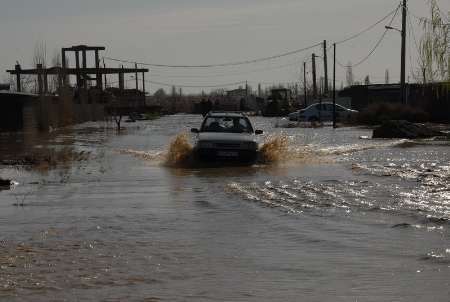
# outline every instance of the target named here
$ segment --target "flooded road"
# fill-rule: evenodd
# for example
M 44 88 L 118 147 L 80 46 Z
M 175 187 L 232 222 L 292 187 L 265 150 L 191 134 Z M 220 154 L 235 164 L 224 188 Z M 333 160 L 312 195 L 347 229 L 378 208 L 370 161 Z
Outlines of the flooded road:
M 371 130 L 358 128 L 274 129 L 276 119 L 252 117 L 255 128 L 265 130 L 263 140 L 269 141 L 275 137 L 284 137 L 288 140 L 287 155 L 274 164 L 260 164 L 249 167 L 169 167 L 165 162 L 168 145 L 178 135 L 200 124 L 201 116 L 177 115 L 128 125 L 128 129 L 119 135 L 102 124 L 86 124 L 55 132 L 40 138 L 18 138 L 2 134 L 0 148 L 3 160 L 25 152 L 36 144 L 39 150 L 51 145 L 53 151 L 42 151 L 49 160 L 39 168 L 21 168 L 5 165 L 0 166 L 0 177 L 12 179 L 20 183 L 11 190 L 0 192 L 0 301 L 385 301 L 448 301 L 450 296 L 450 154 L 448 143 L 430 140 L 416 141 L 359 139 L 371 135 Z

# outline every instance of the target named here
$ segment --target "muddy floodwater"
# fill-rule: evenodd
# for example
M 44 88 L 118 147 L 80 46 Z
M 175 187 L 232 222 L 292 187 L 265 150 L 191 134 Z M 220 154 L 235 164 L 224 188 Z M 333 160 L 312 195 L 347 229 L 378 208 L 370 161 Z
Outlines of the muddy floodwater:
M 283 156 L 249 167 L 213 167 L 167 164 L 168 146 L 175 137 L 200 124 L 201 116 L 176 115 L 125 125 L 127 129 L 119 135 L 102 123 L 87 123 L 41 136 L 0 134 L 0 178 L 12 179 L 18 183 L 9 190 L 0 190 L 0 301 L 438 301 L 449 302 L 450 295 L 450 144 L 442 141 L 370 140 L 371 131 L 363 128 L 278 129 L 274 127 L 277 119 L 252 117 L 255 128 L 265 130 L 261 140 L 267 142 L 282 138 L 283 144 L 272 144 L 272 149 L 280 148 Z M 193 137 L 189 134 L 177 143 L 182 145 L 176 152 L 189 152 L 189 140 Z M 16 158 L 30 153 L 40 153 L 20 165 Z

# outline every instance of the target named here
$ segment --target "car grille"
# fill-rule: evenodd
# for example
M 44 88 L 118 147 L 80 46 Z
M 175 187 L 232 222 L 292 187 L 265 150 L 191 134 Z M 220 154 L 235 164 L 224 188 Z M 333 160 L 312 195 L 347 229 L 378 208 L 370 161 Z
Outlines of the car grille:
M 241 144 L 239 143 L 217 143 L 214 145 L 218 148 L 231 149 L 237 149 L 241 147 Z

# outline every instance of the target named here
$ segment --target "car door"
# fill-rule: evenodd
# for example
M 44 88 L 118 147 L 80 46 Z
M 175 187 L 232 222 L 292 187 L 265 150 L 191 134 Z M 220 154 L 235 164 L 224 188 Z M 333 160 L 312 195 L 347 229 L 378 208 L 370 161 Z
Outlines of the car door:
M 331 120 L 332 119 L 333 111 L 333 105 L 331 104 L 322 104 L 322 120 L 327 121 Z

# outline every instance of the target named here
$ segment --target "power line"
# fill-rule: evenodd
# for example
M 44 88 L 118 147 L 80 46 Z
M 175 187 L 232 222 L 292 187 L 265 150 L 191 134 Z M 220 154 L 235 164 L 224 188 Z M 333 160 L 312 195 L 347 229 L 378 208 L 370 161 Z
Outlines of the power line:
M 322 42 L 307 47 L 295 50 L 272 56 L 255 59 L 242 61 L 223 63 L 216 64 L 196 65 L 180 65 L 158 64 L 141 62 L 137 62 L 128 60 L 117 59 L 109 57 L 104 57 L 105 59 L 118 62 L 133 64 L 137 63 L 138 65 L 155 67 L 178 68 L 203 68 L 222 67 L 243 65 L 267 61 L 275 59 L 292 55 L 306 51 L 322 45 Z
M 362 59 L 355 64 L 351 65 L 352 66 L 351 67 L 356 67 L 362 64 L 368 60 L 375 52 L 381 44 L 385 37 L 389 29 L 386 28 L 380 38 L 370 52 Z M 397 15 L 400 6 L 398 6 L 390 22 L 389 21 L 389 26 L 391 26 Z M 350 66 L 348 66 L 346 67 L 350 67 Z
M 152 73 L 151 75 L 152 77 L 173 78 L 208 78 L 221 77 L 225 77 L 250 74 L 258 72 L 276 70 L 285 68 L 290 67 L 296 67 L 295 64 L 300 64 L 300 62 L 294 62 L 286 64 L 271 67 L 263 68 L 256 69 L 248 71 L 235 73 L 228 73 L 230 74 L 224 73 L 220 74 L 200 75 L 172 75 L 156 74 Z
M 241 81 L 232 83 L 213 85 L 189 85 L 173 84 L 155 81 L 153 81 L 147 80 L 146 83 L 150 83 L 152 84 L 170 87 L 176 86 L 174 87 L 189 88 L 216 88 L 225 87 L 234 86 L 247 83 L 245 82 L 247 81 Z
M 399 4 L 396 8 L 387 15 L 375 23 L 371 25 L 365 29 L 343 40 L 336 42 L 334 42 L 338 45 L 354 39 L 360 36 L 369 31 L 387 19 L 395 13 L 396 15 L 401 4 Z

